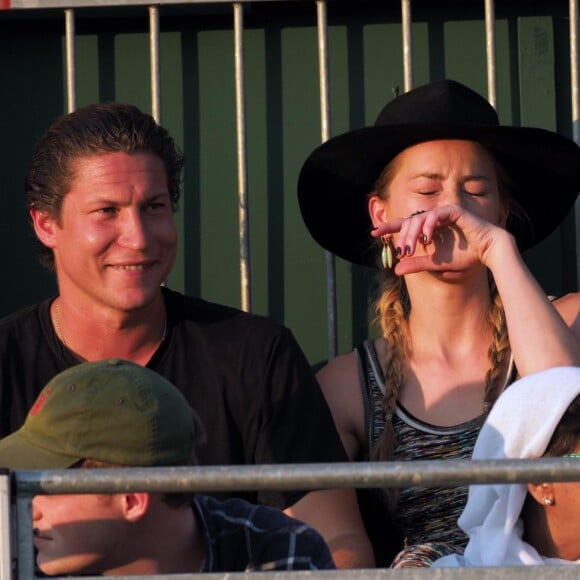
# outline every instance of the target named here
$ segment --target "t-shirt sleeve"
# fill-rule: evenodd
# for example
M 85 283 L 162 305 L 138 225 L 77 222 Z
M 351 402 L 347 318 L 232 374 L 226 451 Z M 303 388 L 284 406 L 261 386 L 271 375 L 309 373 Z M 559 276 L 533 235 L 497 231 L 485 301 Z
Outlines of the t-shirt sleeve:
M 263 416 L 257 437 L 255 464 L 273 463 L 318 463 L 347 461 L 348 459 L 334 423 L 330 410 L 305 356 L 289 329 L 283 328 L 272 342 L 270 350 L 265 355 L 267 389 L 264 389 Z M 306 491 L 284 492 L 283 499 L 275 492 L 265 491 L 260 494 L 260 503 L 281 508 L 287 507 L 299 500 Z

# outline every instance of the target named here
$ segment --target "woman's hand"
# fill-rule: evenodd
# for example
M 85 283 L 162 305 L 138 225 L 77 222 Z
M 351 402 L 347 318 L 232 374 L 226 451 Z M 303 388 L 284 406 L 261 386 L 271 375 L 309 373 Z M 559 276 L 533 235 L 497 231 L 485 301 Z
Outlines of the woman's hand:
M 509 240 L 510 245 L 516 247 L 512 236 L 503 228 L 478 217 L 459 206 L 448 205 L 434 208 L 428 211 L 417 212 L 406 218 L 396 218 L 380 224 L 372 233 L 375 238 L 391 234 L 395 245 L 398 261 L 394 271 L 398 276 L 422 271 L 443 271 L 447 270 L 458 271 L 464 270 L 478 263 L 491 267 L 499 240 Z

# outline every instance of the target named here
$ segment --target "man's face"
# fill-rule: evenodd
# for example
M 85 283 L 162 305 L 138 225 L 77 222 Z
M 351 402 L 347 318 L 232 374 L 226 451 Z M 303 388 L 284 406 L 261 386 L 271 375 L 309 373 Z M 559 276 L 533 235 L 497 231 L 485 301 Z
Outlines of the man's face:
M 50 218 L 48 241 L 42 240 L 53 249 L 60 292 L 66 298 L 75 302 L 78 308 L 93 308 L 98 305 L 128 312 L 148 306 L 159 293 L 160 286 L 170 272 L 175 259 L 177 244 L 177 236 L 165 169 L 161 160 L 153 154 L 115 152 L 77 158 L 71 165 L 73 176 L 69 192 L 65 195 L 59 220 Z
M 115 495 L 44 495 L 33 498 L 33 509 L 34 544 L 37 550 L 37 564 L 42 572 L 49 575 L 86 574 L 100 574 L 117 566 L 117 554 L 122 553 L 124 549 L 123 533 L 127 525 L 119 510 L 118 502 L 121 496 Z

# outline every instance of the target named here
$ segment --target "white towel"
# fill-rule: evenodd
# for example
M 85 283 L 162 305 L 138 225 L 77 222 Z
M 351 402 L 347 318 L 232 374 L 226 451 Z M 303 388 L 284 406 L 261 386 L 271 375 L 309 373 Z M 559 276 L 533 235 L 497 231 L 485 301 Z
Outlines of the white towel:
M 497 400 L 482 428 L 475 444 L 473 455 L 473 460 L 486 460 L 528 458 L 541 457 L 545 451 L 555 429 L 568 407 L 580 392 L 580 368 L 570 367 L 559 367 L 533 374 L 513 383 Z M 504 566 L 546 564 L 579 564 L 580 560 L 575 562 L 552 558 L 544 558 L 530 545 L 521 539 L 523 531 L 520 516 L 527 491 L 525 484 L 487 484 L 470 486 L 467 503 L 458 521 L 459 526 L 470 538 L 463 556 L 445 556 L 432 564 L 436 567 L 476 566 Z

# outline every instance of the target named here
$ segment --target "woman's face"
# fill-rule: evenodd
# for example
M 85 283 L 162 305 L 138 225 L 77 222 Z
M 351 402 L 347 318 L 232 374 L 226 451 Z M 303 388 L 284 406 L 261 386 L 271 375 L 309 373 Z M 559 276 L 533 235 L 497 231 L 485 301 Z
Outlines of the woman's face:
M 507 216 L 506 205 L 500 194 L 496 165 L 492 156 L 484 147 L 475 142 L 462 140 L 436 140 L 418 144 L 406 149 L 392 161 L 385 189 L 380 196 L 383 201 L 384 215 L 373 214 L 373 221 L 386 221 L 393 218 L 406 217 L 420 210 L 429 210 L 442 205 L 458 205 L 479 217 L 494 224 L 504 225 Z

